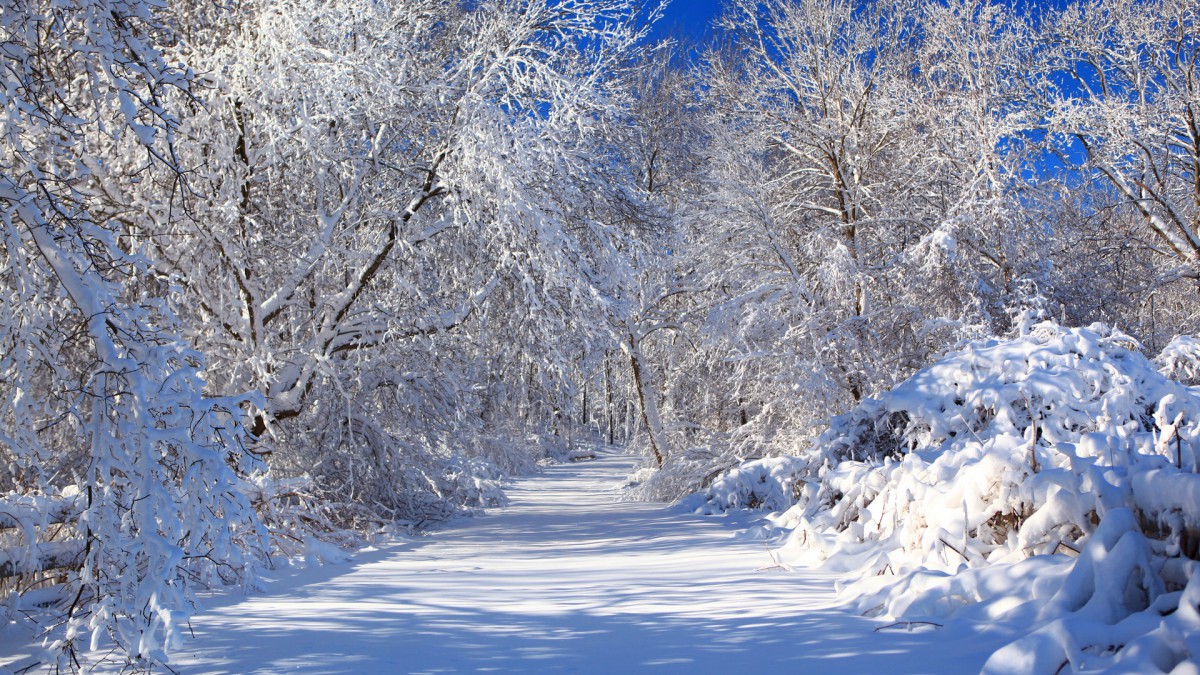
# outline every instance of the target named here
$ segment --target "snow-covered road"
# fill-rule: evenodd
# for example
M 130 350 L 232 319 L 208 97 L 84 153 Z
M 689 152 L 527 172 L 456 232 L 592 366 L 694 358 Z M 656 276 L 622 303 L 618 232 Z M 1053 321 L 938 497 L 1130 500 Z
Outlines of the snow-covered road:
M 363 552 L 351 563 L 269 577 L 264 594 L 218 599 L 192 621 L 195 637 L 173 654 L 172 666 L 184 674 L 223 673 L 659 672 L 664 673 L 977 673 L 990 649 L 968 631 L 956 634 L 875 631 L 879 624 L 835 607 L 832 576 L 805 571 L 784 572 L 776 568 L 764 543 L 737 536 L 736 522 L 727 517 L 698 517 L 658 504 L 621 502 L 619 489 L 634 460 L 622 455 L 602 455 L 595 461 L 549 467 L 542 475 L 517 481 L 510 490 L 511 506 L 463 520 L 431 535 Z

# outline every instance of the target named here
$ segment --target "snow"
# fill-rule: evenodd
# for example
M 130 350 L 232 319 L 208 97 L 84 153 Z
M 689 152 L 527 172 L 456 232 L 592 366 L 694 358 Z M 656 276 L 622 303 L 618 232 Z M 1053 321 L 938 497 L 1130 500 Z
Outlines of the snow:
M 775 561 L 765 541 L 742 533 L 748 524 L 743 513 L 705 518 L 676 507 L 622 500 L 623 484 L 636 459 L 599 448 L 596 460 L 549 466 L 542 475 L 518 481 L 510 488 L 510 505 L 475 518 L 462 519 L 431 535 L 404 539 L 361 552 L 352 563 L 265 573 L 262 592 L 248 597 L 232 594 L 215 596 L 190 620 L 193 632 L 171 656 L 170 667 L 190 675 L 216 673 L 535 672 L 727 672 L 763 667 L 773 672 L 842 673 L 978 672 L 989 654 L 1013 636 L 970 626 L 893 625 L 865 618 L 838 605 L 834 588 L 838 576 L 809 570 L 786 570 Z M 0 669 L 22 664 L 22 650 L 0 641 Z M 97 665 L 95 672 L 117 672 L 119 663 Z
M 1112 668 L 1141 673 L 1193 668 L 1200 660 L 1199 565 L 1195 560 L 1195 534 L 1200 518 L 1200 477 L 1195 473 L 1200 432 L 1200 392 L 1164 375 L 1131 338 L 1108 327 L 1065 328 L 1047 321 L 1012 339 L 974 342 L 837 419 L 805 454 L 750 462 L 715 480 L 708 491 L 687 503 L 703 513 L 761 503 L 781 511 L 770 520 L 788 535 L 778 554 L 784 562 L 814 564 L 860 577 L 846 592 L 869 615 L 914 621 L 993 621 L 1026 634 L 988 660 L 986 672 L 1079 672 Z M 1182 348 L 1159 360 L 1167 373 L 1178 371 Z M 779 507 L 790 496 L 795 505 Z

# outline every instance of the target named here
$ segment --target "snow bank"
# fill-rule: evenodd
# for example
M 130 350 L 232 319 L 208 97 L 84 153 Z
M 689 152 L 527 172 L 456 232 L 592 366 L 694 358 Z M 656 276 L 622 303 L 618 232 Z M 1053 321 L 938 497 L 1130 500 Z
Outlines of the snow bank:
M 1100 325 L 1074 330 L 1044 322 L 1017 339 L 977 342 L 923 370 L 890 391 L 838 418 L 803 456 L 751 462 L 717 479 L 703 496 L 702 509 L 709 511 L 756 504 L 785 511 L 772 518 L 792 533 L 780 554 L 791 562 L 817 563 L 859 574 L 864 579 L 849 589 L 864 612 L 909 619 L 957 615 L 1008 624 L 1029 634 L 993 655 L 987 672 L 1067 672 L 1113 667 L 1145 673 L 1191 667 L 1200 659 L 1200 474 L 1200 392 L 1164 375 L 1129 336 Z M 1162 365 L 1165 372 L 1185 372 L 1190 342 L 1176 342 Z

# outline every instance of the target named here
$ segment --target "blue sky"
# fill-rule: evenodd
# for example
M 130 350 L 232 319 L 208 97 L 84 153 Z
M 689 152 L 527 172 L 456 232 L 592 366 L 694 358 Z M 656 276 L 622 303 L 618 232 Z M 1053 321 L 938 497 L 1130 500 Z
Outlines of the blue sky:
M 661 35 L 683 34 L 701 38 L 708 32 L 711 22 L 720 12 L 721 0 L 672 0 L 666 10 L 664 18 L 655 31 Z M 1021 12 L 1035 11 L 1047 7 L 1063 7 L 1067 0 L 1006 0 L 1006 4 L 1014 6 Z
M 706 33 L 711 22 L 720 11 L 721 0 L 673 0 L 666 10 L 664 18 L 658 29 L 665 34 L 671 34 L 680 33 L 699 37 Z

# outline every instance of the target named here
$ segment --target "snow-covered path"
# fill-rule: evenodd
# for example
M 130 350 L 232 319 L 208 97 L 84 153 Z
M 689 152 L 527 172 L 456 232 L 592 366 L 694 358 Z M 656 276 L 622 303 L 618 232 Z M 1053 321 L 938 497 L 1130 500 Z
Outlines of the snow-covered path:
M 874 632 L 878 624 L 834 607 L 833 577 L 804 571 L 784 573 L 775 568 L 764 543 L 737 537 L 732 520 L 681 513 L 660 504 L 621 502 L 618 490 L 633 461 L 624 455 L 602 455 L 596 461 L 550 467 L 543 475 L 518 481 L 510 490 L 511 505 L 482 517 L 466 519 L 432 535 L 362 553 L 354 563 L 283 574 L 267 583 L 266 594 L 224 599 L 191 621 L 196 637 L 173 655 L 172 664 L 181 673 L 374 673 L 497 672 L 827 673 L 978 672 L 986 654 L 978 640 L 948 640 L 940 633 Z

